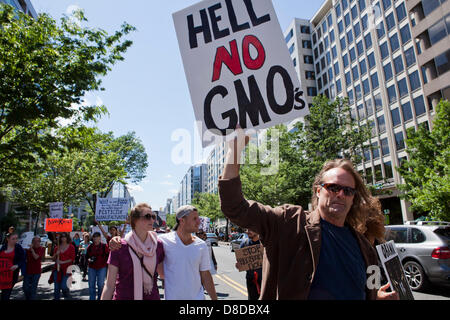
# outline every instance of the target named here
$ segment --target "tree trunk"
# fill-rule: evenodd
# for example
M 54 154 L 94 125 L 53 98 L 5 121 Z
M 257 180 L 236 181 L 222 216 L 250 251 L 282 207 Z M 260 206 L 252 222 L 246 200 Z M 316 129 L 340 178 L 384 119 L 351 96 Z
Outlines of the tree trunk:
M 35 236 L 37 233 L 37 229 L 38 223 L 40 216 L 40 211 L 37 212 L 37 213 L 35 225 L 34 232 Z

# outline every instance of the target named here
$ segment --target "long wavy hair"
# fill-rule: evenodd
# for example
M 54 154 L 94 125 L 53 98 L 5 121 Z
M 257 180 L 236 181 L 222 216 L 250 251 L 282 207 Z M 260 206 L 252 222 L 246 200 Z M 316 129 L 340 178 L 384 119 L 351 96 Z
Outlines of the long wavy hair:
M 318 199 L 316 193 L 317 188 L 324 182 L 322 180 L 325 172 L 335 168 L 342 168 L 353 176 L 355 183 L 355 187 L 356 191 L 351 208 L 346 218 L 346 223 L 362 234 L 369 238 L 369 236 L 380 240 L 384 239 L 384 216 L 381 211 L 381 205 L 379 200 L 371 195 L 359 173 L 355 169 L 352 162 L 346 159 L 337 159 L 326 162 L 323 166 L 321 170 L 314 180 L 311 201 L 313 211 L 318 207 Z

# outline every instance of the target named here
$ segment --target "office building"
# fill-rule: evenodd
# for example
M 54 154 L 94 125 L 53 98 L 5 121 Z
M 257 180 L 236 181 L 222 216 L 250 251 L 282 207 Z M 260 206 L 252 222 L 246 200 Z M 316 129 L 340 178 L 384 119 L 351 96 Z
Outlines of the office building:
M 198 164 L 190 167 L 181 182 L 180 190 L 180 194 L 178 204 L 177 202 L 178 207 L 191 204 L 194 197 L 196 193 L 202 193 L 207 192 L 207 164 Z
M 4 3 L 12 6 L 18 10 L 22 12 L 27 14 L 32 17 L 35 18 L 37 17 L 37 14 L 30 0 L 0 0 L 0 4 Z

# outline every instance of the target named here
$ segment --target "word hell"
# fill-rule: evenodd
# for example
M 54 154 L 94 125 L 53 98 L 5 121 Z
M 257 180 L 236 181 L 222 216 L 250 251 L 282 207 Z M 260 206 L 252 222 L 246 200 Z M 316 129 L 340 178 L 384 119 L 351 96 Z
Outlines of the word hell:
M 203 34 L 205 44 L 212 42 L 212 35 L 216 40 L 230 35 L 230 29 L 227 28 L 220 30 L 218 23 L 223 18 L 215 12 L 222 8 L 222 3 L 217 3 L 206 9 L 201 9 L 199 13 L 201 21 L 201 25 L 195 26 L 194 23 L 194 18 L 192 14 L 187 16 L 187 22 L 189 33 L 189 38 L 190 48 L 193 49 L 198 47 L 198 42 L 197 35 L 201 33 Z M 241 24 L 238 23 L 234 7 L 233 8 L 232 0 L 225 0 L 228 15 L 232 32 L 234 33 L 251 28 L 250 27 L 250 23 L 246 22 Z M 242 0 L 244 3 L 251 23 L 253 27 L 257 26 L 270 21 L 271 19 L 269 14 L 259 17 L 256 14 L 254 10 L 252 0 Z M 212 22 L 210 26 L 209 20 Z

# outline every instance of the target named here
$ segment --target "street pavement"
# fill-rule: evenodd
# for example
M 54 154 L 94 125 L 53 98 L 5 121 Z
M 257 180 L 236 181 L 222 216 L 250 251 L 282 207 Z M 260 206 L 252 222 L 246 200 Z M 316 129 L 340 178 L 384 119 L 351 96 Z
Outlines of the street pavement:
M 247 292 L 244 272 L 239 272 L 235 267 L 235 254 L 231 252 L 229 245 L 225 243 L 221 242 L 218 247 L 213 247 L 216 259 L 218 263 L 218 272 L 213 277 L 217 294 L 219 300 L 247 300 Z M 427 292 L 413 292 L 415 300 L 450 300 L 450 289 L 443 287 L 432 286 Z M 50 276 L 51 272 L 44 272 L 40 278 L 37 295 L 38 300 L 53 300 L 53 285 L 48 285 L 48 280 Z M 73 300 L 89 300 L 89 295 L 88 282 L 83 282 L 80 277 L 75 277 L 75 282 L 72 287 L 71 294 Z M 24 300 L 22 286 L 22 282 L 18 282 L 15 286 L 10 299 L 19 300 Z M 158 283 L 161 299 L 164 299 L 164 291 L 159 281 Z M 206 293 L 206 298 L 209 299 L 209 297 Z

